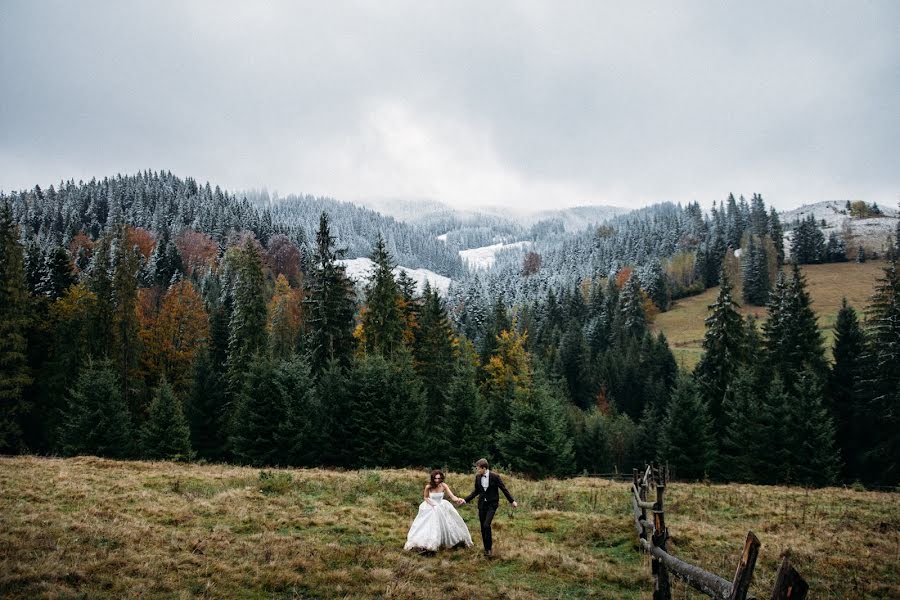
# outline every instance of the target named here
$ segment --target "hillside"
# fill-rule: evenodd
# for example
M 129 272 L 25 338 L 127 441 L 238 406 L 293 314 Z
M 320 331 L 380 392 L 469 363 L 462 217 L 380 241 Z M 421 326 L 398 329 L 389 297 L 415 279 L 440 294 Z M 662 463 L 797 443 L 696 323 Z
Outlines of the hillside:
M 302 598 L 432 598 L 445 594 L 453 598 L 648 598 L 651 592 L 649 560 L 637 551 L 625 484 L 590 478 L 533 482 L 510 476 L 505 479 L 521 506 L 515 512 L 504 503 L 494 523 L 497 559 L 486 562 L 478 549 L 445 551 L 432 558 L 402 551 L 407 529 L 414 517 L 425 474 L 410 470 L 353 471 L 277 470 L 264 477 L 259 470 L 232 466 L 113 461 L 88 457 L 63 460 L 29 457 L 0 457 L 0 596 L 7 598 L 119 597 Z M 779 554 L 790 547 L 794 563 L 811 584 L 814 598 L 886 597 L 900 593 L 900 573 L 894 568 L 899 537 L 897 519 L 884 512 L 895 500 L 893 494 L 830 489 L 809 493 L 797 488 L 672 483 L 667 493 L 671 551 L 730 578 L 747 529 L 755 530 L 763 543 L 752 591 L 762 598 L 771 587 Z M 471 506 L 459 509 L 478 543 L 477 511 Z M 458 494 L 468 488 L 470 475 L 449 474 L 448 481 Z M 676 589 L 678 598 L 693 597 Z
M 813 308 L 818 315 L 820 328 L 824 334 L 829 354 L 832 342 L 832 330 L 843 296 L 862 315 L 872 291 L 876 278 L 882 275 L 885 263 L 880 261 L 871 261 L 861 264 L 851 262 L 814 265 L 803 265 L 803 271 L 807 277 Z M 704 293 L 676 301 L 670 310 L 657 316 L 654 327 L 665 334 L 679 364 L 691 369 L 698 362 L 702 354 L 702 342 L 705 330 L 704 321 L 708 312 L 707 307 L 714 302 L 718 292 L 718 287 L 708 289 Z M 766 311 L 764 307 L 743 307 L 739 309 L 744 315 L 754 313 L 761 319 L 765 319 Z

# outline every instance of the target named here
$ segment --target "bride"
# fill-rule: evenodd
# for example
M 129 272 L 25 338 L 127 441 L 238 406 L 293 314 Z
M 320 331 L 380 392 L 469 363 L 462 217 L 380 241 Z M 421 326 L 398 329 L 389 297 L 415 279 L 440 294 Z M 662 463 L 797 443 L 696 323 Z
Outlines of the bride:
M 469 548 L 473 543 L 467 525 L 450 502 L 444 499 L 445 495 L 458 504 L 461 500 L 454 495 L 444 480 L 444 473 L 440 470 L 432 470 L 430 480 L 423 493 L 424 501 L 420 504 L 418 513 L 409 530 L 404 550 L 413 550 L 434 552 L 442 548 L 449 548 L 462 544 Z

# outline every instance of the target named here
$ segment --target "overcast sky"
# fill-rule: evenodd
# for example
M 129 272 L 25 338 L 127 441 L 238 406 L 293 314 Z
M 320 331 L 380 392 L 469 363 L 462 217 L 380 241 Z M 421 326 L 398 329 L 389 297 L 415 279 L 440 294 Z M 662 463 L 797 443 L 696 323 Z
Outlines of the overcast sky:
M 816 200 L 858 198 L 894 206 L 900 198 L 900 2 L 598 2 L 242 2 L 57 2 L 3 0 L 0 4 L 0 190 L 157 168 L 235 189 L 265 187 L 280 194 L 309 193 L 345 199 L 428 198 L 459 206 L 522 204 L 545 209 L 578 204 L 643 205 L 664 200 L 712 202 L 730 193 L 759 194 L 782 210 Z

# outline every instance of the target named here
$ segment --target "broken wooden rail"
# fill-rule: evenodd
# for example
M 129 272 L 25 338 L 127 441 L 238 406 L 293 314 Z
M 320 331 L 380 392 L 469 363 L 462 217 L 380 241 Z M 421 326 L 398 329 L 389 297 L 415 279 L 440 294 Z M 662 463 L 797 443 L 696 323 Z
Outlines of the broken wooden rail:
M 712 598 L 719 600 L 745 600 L 752 597 L 748 593 L 761 543 L 754 533 L 749 531 L 733 580 L 729 581 L 715 574 L 679 559 L 670 554 L 667 549 L 668 530 L 665 523 L 664 498 L 668 475 L 667 470 L 648 465 L 642 474 L 635 468 L 631 488 L 636 532 L 642 547 L 651 554 L 654 585 L 653 600 L 671 600 L 669 571 L 695 589 Z M 805 600 L 808 590 L 808 585 L 799 573 L 791 567 L 785 555 L 777 574 L 771 600 Z M 656 498 L 652 501 L 647 498 L 652 487 Z M 648 510 L 652 515 L 652 520 L 648 518 Z

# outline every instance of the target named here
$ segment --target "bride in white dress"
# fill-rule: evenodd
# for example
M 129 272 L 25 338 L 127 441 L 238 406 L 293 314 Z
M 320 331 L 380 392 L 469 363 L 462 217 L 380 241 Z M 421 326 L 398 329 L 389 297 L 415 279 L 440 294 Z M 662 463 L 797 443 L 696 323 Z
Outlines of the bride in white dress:
M 444 480 L 444 473 L 438 469 L 431 472 L 431 481 L 425 488 L 423 494 L 424 501 L 420 504 L 418 513 L 409 530 L 404 550 L 412 550 L 433 552 L 443 548 L 450 548 L 463 544 L 467 547 L 474 545 L 467 526 L 453 505 L 444 499 L 445 495 L 458 504 L 461 500 L 454 495 Z

